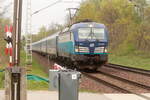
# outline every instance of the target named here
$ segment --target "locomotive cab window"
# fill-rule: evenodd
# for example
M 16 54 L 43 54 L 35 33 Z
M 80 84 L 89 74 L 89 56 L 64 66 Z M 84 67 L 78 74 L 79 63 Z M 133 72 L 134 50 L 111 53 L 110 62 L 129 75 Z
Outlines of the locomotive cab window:
M 105 38 L 105 32 L 104 28 L 80 28 L 79 27 L 78 32 L 79 39 L 93 39 L 104 40 Z
M 89 35 L 91 30 L 89 29 L 91 28 L 79 28 L 78 31 L 79 39 L 83 39 L 90 38 L 88 37 Z
M 105 35 L 103 34 L 105 34 L 105 30 L 102 28 L 92 28 L 92 33 L 93 31 L 94 37 L 95 39 L 104 40 L 105 39 Z

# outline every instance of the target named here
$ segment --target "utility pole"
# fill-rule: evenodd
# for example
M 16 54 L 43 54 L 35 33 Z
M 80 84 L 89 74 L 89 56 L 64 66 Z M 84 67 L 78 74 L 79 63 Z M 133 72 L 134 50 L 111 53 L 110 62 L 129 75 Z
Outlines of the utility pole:
M 68 8 L 70 21 L 70 25 L 72 25 L 75 21 L 75 17 L 77 13 L 77 11 L 80 9 L 76 8 Z M 73 13 L 72 15 L 72 11 L 75 11 L 74 15 Z
M 14 11 L 13 26 L 13 52 L 14 50 L 13 57 L 13 62 L 14 66 L 19 66 L 20 62 L 20 44 L 21 32 L 21 28 L 22 14 L 22 0 L 14 0 Z
M 32 65 L 32 45 L 31 47 L 32 40 L 31 27 L 32 27 L 31 23 L 32 19 L 31 10 L 31 0 L 27 0 L 27 10 L 26 8 L 27 11 L 26 16 L 27 14 L 26 19 L 26 64 L 28 65 Z
M 13 66 L 11 67 L 6 68 L 5 73 L 5 100 L 26 100 L 26 70 L 22 67 L 20 67 L 20 45 L 21 39 L 20 41 L 21 37 L 21 29 L 22 13 L 22 0 L 14 0 L 14 9 L 13 26 L 13 35 L 12 33 L 13 37 Z

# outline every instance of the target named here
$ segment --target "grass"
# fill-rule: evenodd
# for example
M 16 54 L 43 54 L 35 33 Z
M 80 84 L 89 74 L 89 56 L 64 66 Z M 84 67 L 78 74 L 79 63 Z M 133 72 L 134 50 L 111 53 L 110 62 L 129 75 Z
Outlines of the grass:
M 48 90 L 48 83 L 46 82 L 40 81 L 28 80 L 27 85 L 29 90 Z M 30 74 L 31 74 L 46 78 L 48 78 L 48 75 L 43 71 L 42 66 L 43 65 L 41 65 L 36 61 L 33 59 L 33 62 L 31 70 L 33 71 L 27 73 Z
M 150 70 L 150 58 L 148 57 L 139 56 L 133 55 L 125 55 L 119 56 L 111 54 L 110 54 L 109 58 L 109 62 L 111 63 L 123 65 L 132 67 L 139 68 L 143 69 Z
M 41 77 L 48 78 L 48 76 L 43 70 L 43 66 L 40 64 L 33 58 L 32 66 L 29 68 L 28 69 L 32 70 L 27 73 L 29 74 L 36 75 Z M 43 81 L 39 81 L 29 80 L 27 82 L 27 86 L 29 90 L 48 90 L 48 83 Z M 21 60 L 22 58 L 21 65 L 24 66 L 25 66 L 25 58 L 26 56 L 24 51 L 21 51 Z
M 150 58 L 148 57 L 132 55 L 125 55 L 119 56 L 112 54 L 110 54 L 109 57 L 109 62 L 116 64 L 124 65 L 132 67 L 140 68 L 150 70 Z M 36 75 L 46 78 L 48 78 L 48 76 L 43 70 L 43 66 L 40 64 L 33 58 L 33 62 L 31 67 L 27 68 L 32 70 L 27 73 L 30 74 Z M 27 83 L 28 89 L 31 90 L 48 90 L 48 83 L 46 82 L 40 81 L 28 80 Z M 4 87 L 4 72 L 0 72 L 0 89 L 3 89 Z M 25 67 L 25 52 L 23 51 L 21 51 L 21 66 L 24 67 Z M 6 66 L 8 65 L 4 63 L 3 63 L 0 64 L 0 69 L 3 69 L 5 65 Z M 81 88 L 81 91 L 85 91 L 87 90 L 82 90 Z
M 3 89 L 4 87 L 4 73 L 1 73 L 0 71 L 0 89 Z
M 39 76 L 46 78 L 48 78 L 48 76 L 43 70 L 43 66 L 41 65 L 33 58 L 33 62 L 31 67 L 26 69 L 30 69 L 32 71 L 27 72 L 27 74 L 31 74 Z M 43 81 L 39 81 L 29 80 L 27 82 L 27 86 L 29 90 L 48 90 L 48 83 Z M 0 72 L 0 89 L 4 89 L 4 72 Z M 25 65 L 25 58 L 26 56 L 24 51 L 21 51 L 21 67 L 25 67 L 26 63 Z M 2 66 L 6 66 L 6 64 L 2 64 L 4 65 L 0 65 Z M 3 67 L 0 68 L 1 70 L 2 68 Z
M 4 72 L 1 72 L 1 70 L 3 70 L 7 65 L 8 67 L 8 60 L 9 62 L 8 57 L 7 55 L 6 57 L 4 50 L 5 52 L 5 48 L 4 48 L 6 43 L 3 41 L 3 38 L 0 38 L 0 45 L 1 43 L 0 48 L 1 48 L 0 51 L 0 89 L 3 89 L 4 87 L 4 80 L 5 76 L 4 78 Z
M 85 93 L 83 92 L 92 93 L 100 93 L 98 92 L 93 90 L 83 89 L 79 89 L 79 92 Z

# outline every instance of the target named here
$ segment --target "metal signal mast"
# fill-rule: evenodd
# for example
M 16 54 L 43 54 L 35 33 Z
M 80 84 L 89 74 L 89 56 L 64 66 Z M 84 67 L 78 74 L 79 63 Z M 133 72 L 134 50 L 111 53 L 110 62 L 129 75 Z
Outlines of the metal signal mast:
M 27 65 L 31 65 L 32 63 L 32 45 L 31 47 L 32 40 L 31 27 L 32 16 L 31 13 L 31 0 L 27 0 L 27 11 L 26 16 L 27 14 L 26 19 L 26 61 Z

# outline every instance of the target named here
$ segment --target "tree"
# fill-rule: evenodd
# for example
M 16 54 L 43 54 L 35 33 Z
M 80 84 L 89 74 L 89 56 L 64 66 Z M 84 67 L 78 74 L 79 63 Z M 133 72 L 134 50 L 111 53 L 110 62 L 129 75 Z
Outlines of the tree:
M 55 23 L 51 23 L 47 29 L 45 26 L 42 26 L 39 30 L 38 34 L 32 35 L 32 38 L 33 42 L 40 40 L 55 33 L 62 30 L 64 27 L 62 25 Z
M 143 23 L 143 15 L 148 21 L 149 17 L 149 9 L 145 10 L 145 8 L 147 5 L 145 1 L 146 0 L 134 0 L 134 2 L 130 2 L 127 0 L 87 0 L 87 1 L 82 3 L 80 7 L 80 10 L 77 15 L 77 21 L 81 20 L 82 19 L 91 19 L 94 21 L 99 22 L 104 24 L 108 27 L 110 39 L 110 46 L 111 50 L 114 50 L 118 52 L 120 51 L 121 52 L 127 53 L 132 52 L 137 49 L 138 50 L 141 48 L 148 48 L 148 46 L 141 45 L 144 47 L 138 47 L 137 43 L 141 43 L 141 42 L 141 38 L 143 42 L 142 43 L 146 43 L 144 44 L 148 45 L 147 39 L 149 38 L 148 33 L 148 26 L 150 26 L 145 24 L 147 23 Z M 140 11 L 140 15 L 139 17 L 139 13 Z M 138 6 L 138 11 L 137 9 Z M 144 26 L 146 25 L 147 27 Z M 144 7 L 144 11 L 143 9 Z M 145 37 L 146 35 L 146 39 Z
M 2 0 L 0 0 L 0 17 L 4 17 L 7 12 L 8 14 L 9 9 L 12 4 L 13 3 L 9 3 L 9 4 L 4 6 L 4 1 Z
M 4 14 L 5 16 L 6 9 L 4 9 L 8 7 L 4 7 L 2 6 L 4 1 L 5 0 L 0 0 L 0 49 L 1 47 L 0 52 L 1 56 L 0 54 L 1 58 L 1 62 L 4 62 L 1 64 L 6 64 L 6 63 L 8 59 L 8 57 L 3 55 L 5 54 L 4 51 L 4 50 L 6 46 L 5 47 L 6 43 L 4 40 L 4 37 L 6 33 L 4 31 L 6 25 L 10 25 L 11 23 L 10 19 L 6 18 L 5 18 Z

